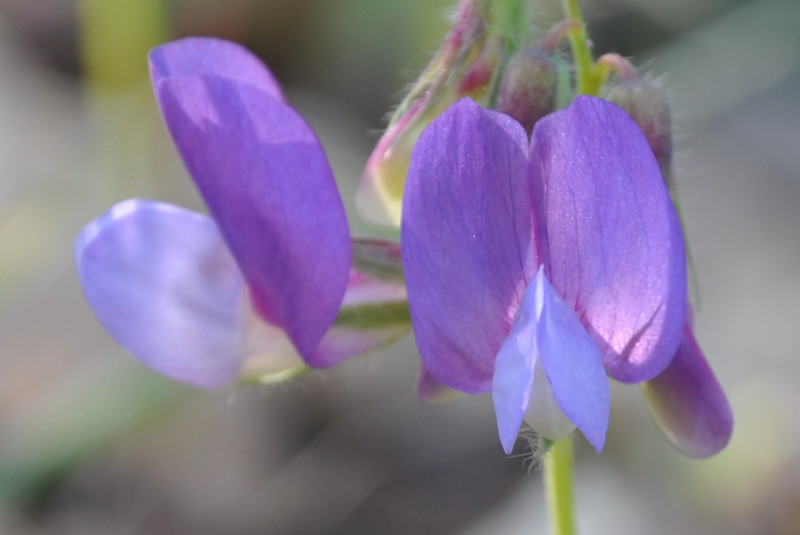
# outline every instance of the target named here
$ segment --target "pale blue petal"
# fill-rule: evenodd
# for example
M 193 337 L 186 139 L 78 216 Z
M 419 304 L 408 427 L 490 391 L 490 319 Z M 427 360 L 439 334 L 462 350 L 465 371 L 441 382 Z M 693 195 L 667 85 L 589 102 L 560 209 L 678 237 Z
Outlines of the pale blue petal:
M 495 359 L 495 371 L 492 383 L 492 395 L 501 443 L 506 453 L 511 452 L 528 406 L 530 393 L 538 352 L 536 331 L 537 327 L 535 303 L 535 297 L 527 290 L 516 313 L 511 331 L 503 343 Z
M 598 453 L 602 450 L 605 440 L 609 417 L 610 391 L 600 351 L 583 326 L 575 311 L 561 298 L 540 270 L 531 285 L 535 285 L 539 311 L 538 344 L 543 367 L 554 396 L 564 414 L 578 427 Z
M 510 453 L 524 418 L 541 435 L 554 440 L 560 439 L 572 429 L 571 422 L 579 428 L 599 453 L 603 446 L 609 417 L 609 387 L 599 350 L 572 309 L 558 296 L 541 268 L 526 290 L 509 334 L 496 357 L 492 391 L 500 438 L 505 451 Z
M 110 335 L 132 355 L 156 371 L 171 378 L 203 388 L 221 387 L 237 377 L 244 357 L 241 346 L 243 331 L 241 308 L 245 293 L 244 281 L 215 224 L 207 217 L 167 204 L 137 200 L 121 202 L 85 228 L 76 241 L 75 258 L 78 275 L 88 302 L 100 322 Z

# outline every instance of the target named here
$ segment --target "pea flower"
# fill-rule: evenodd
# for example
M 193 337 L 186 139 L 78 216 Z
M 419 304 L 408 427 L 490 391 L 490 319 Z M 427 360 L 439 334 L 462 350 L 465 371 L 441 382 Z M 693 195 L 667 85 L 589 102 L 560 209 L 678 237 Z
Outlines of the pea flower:
M 220 387 L 238 378 L 277 379 L 309 367 L 325 367 L 375 347 L 405 332 L 408 323 L 401 318 L 365 328 L 357 313 L 365 305 L 404 303 L 405 291 L 402 285 L 352 267 L 353 251 L 398 248 L 388 244 L 352 243 L 345 214 L 325 153 L 310 127 L 287 103 L 273 75 L 254 55 L 235 43 L 209 38 L 188 38 L 155 48 L 148 57 L 153 86 L 164 120 L 187 169 L 209 209 L 210 217 L 160 202 L 137 200 L 124 201 L 86 227 L 74 245 L 78 276 L 92 310 L 109 334 L 140 361 L 168 377 L 204 388 Z
M 686 259 L 681 227 L 652 151 L 638 126 L 619 107 L 594 97 L 579 97 L 567 108 L 537 121 L 530 143 L 521 125 L 508 116 L 479 107 L 468 98 L 455 103 L 423 132 L 412 154 L 403 201 L 402 244 L 410 313 L 425 372 L 447 387 L 469 393 L 492 392 L 501 444 L 509 454 L 524 419 L 545 438 L 558 439 L 577 427 L 599 453 L 604 445 L 609 416 L 609 376 L 627 384 L 652 380 L 648 387 L 662 410 L 660 421 L 689 454 L 709 455 L 723 446 L 730 435 L 730 411 L 724 396 L 686 327 L 687 293 Z

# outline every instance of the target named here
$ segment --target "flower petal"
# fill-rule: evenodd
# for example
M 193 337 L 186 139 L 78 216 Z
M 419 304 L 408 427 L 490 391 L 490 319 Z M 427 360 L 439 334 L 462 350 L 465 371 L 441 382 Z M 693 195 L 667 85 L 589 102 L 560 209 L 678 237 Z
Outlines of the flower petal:
M 463 99 L 449 108 L 424 131 L 413 151 L 403 202 L 402 245 L 410 312 L 418 346 L 425 368 L 442 384 L 467 392 L 489 391 L 494 370 L 494 358 L 507 335 L 514 311 L 524 290 L 526 272 L 533 272 L 537 266 L 535 250 L 531 247 L 533 230 L 528 184 L 523 179 L 526 166 L 527 138 L 520 125 L 508 116 L 482 109 L 469 99 Z
M 240 312 L 245 291 L 244 282 L 213 221 L 207 217 L 167 204 L 136 200 L 121 202 L 85 228 L 76 241 L 75 254 L 78 275 L 91 308 L 107 332 L 130 353 L 154 370 L 171 378 L 205 388 L 222 387 L 237 376 L 243 360 L 241 341 L 243 329 Z
M 603 449 L 609 420 L 610 394 L 608 381 L 599 349 L 583 326 L 574 310 L 560 297 L 540 269 L 532 285 L 536 285 L 541 310 L 537 329 L 540 358 L 554 397 L 562 411 L 581 431 L 598 453 Z
M 610 398 L 608 382 L 598 348 L 585 330 L 576 314 L 556 293 L 541 268 L 528 287 L 515 316 L 513 327 L 496 358 L 492 392 L 500 437 L 506 453 L 510 453 L 523 419 L 538 433 L 551 440 L 560 440 L 577 425 L 598 452 L 602 449 L 608 424 Z
M 284 96 L 278 82 L 259 58 L 238 43 L 210 37 L 189 37 L 155 47 L 148 55 L 149 65 L 153 85 L 156 89 L 162 79 L 173 76 L 196 75 L 213 75 L 251 84 L 263 90 L 278 100 L 285 101 Z
M 540 253 L 549 279 L 570 307 L 576 310 L 584 325 L 601 349 L 607 372 L 616 379 L 627 382 L 647 380 L 662 372 L 673 356 L 680 340 L 686 309 L 686 259 L 680 225 L 656 161 L 642 132 L 626 113 L 616 106 L 592 97 L 578 97 L 570 107 L 541 119 L 534 129 L 529 170 L 535 192 L 534 200 L 542 228 Z
M 524 417 L 524 421 L 540 436 L 554 442 L 563 438 L 574 431 L 576 426 L 564 413 L 554 396 L 553 391 L 543 367 L 541 354 L 536 362 L 533 373 L 533 380 L 530 390 L 528 405 Z
M 529 286 L 516 313 L 511 331 L 503 343 L 495 359 L 495 371 L 492 384 L 492 396 L 501 443 L 506 453 L 510 454 L 527 410 L 536 366 L 539 354 L 537 330 L 535 286 Z
M 733 431 L 733 415 L 725 394 L 705 359 L 694 337 L 688 322 L 684 329 L 683 338 L 677 352 L 667 369 L 655 378 L 641 385 L 652 415 L 662 432 L 680 451 L 692 457 L 701 458 L 714 455 L 727 445 Z
M 334 324 L 314 350 L 313 357 L 318 366 L 332 365 L 353 356 L 379 348 L 404 335 L 410 328 L 404 285 L 399 282 L 390 282 L 368 275 L 353 268 L 340 312 Z M 283 331 L 253 316 L 248 325 L 248 357 L 245 363 L 241 379 L 247 382 L 269 383 L 292 377 L 306 368 L 293 345 Z
M 199 189 L 248 283 L 255 308 L 263 318 L 285 330 L 303 358 L 312 366 L 328 365 L 312 356 L 313 350 L 334 321 L 347 285 L 351 260 L 350 240 L 344 209 L 325 155 L 313 131 L 293 109 L 254 86 L 213 76 L 183 76 L 162 79 L 157 85 L 157 95 L 164 118 L 187 168 Z

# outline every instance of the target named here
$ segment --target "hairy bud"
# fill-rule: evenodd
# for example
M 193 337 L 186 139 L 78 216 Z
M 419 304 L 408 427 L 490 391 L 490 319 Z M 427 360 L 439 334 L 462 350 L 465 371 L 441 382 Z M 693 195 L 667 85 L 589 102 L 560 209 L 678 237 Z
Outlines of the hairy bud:
M 664 90 L 652 81 L 640 76 L 629 62 L 617 54 L 606 54 L 597 62 L 609 66 L 617 76 L 617 80 L 605 87 L 603 97 L 625 109 L 643 131 L 658 162 L 667 185 L 672 189 L 672 158 L 673 152 L 671 118 L 669 104 Z

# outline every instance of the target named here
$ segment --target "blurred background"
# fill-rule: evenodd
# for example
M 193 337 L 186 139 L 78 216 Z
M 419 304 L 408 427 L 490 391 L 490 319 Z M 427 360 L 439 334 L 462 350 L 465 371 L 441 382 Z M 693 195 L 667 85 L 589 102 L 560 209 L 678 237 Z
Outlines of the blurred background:
M 445 35 L 449 0 L 1 0 L 0 5 L 0 534 L 436 534 L 547 533 L 540 474 L 525 455 L 505 457 L 499 444 L 489 397 L 476 395 L 437 409 L 420 405 L 412 393 L 418 358 L 411 336 L 391 348 L 282 385 L 198 392 L 160 378 L 124 354 L 102 331 L 83 300 L 73 269 L 72 242 L 83 226 L 118 201 L 132 197 L 159 199 L 203 210 L 162 126 L 146 79 L 146 51 L 155 44 L 186 35 L 216 35 L 245 43 L 263 58 L 284 85 L 290 101 L 318 132 L 339 180 L 356 235 L 370 232 L 354 218 L 352 195 L 364 163 L 404 85 L 412 82 Z M 678 145 L 677 179 L 699 284 L 696 315 L 697 336 L 732 402 L 737 424 L 729 447 L 713 459 L 697 462 L 683 457 L 658 434 L 636 387 L 614 384 L 608 444 L 601 456 L 579 442 L 576 483 L 581 534 L 800 534 L 800 342 L 797 307 L 800 295 L 800 3 L 795 0 L 585 0 L 586 15 L 597 53 L 617 51 L 664 80 L 671 96 Z M 537 14 L 543 30 L 562 15 L 555 0 L 543 0 Z

